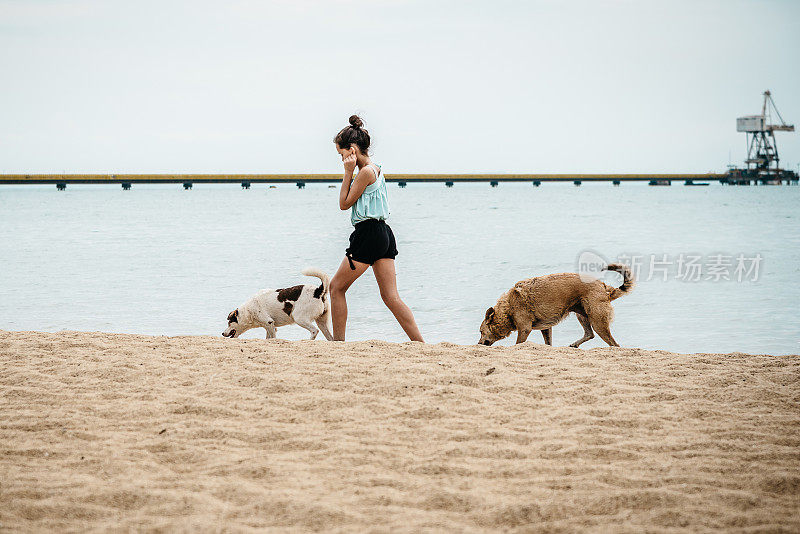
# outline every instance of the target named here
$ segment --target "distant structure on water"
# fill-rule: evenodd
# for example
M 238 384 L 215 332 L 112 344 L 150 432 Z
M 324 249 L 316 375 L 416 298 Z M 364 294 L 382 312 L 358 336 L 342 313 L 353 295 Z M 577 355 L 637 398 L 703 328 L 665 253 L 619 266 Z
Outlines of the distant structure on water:
M 546 182 L 572 182 L 576 187 L 585 182 L 611 182 L 615 187 L 625 182 L 647 181 L 650 186 L 671 186 L 673 181 L 683 181 L 685 186 L 708 186 L 710 181 L 731 185 L 786 184 L 798 185 L 798 172 L 781 169 L 774 131 L 794 131 L 794 125 L 786 124 L 777 109 L 769 91 L 765 91 L 761 114 L 737 118 L 737 131 L 746 133 L 748 153 L 744 168 L 729 166 L 727 173 L 655 174 L 456 174 L 449 173 L 433 174 L 395 174 L 386 176 L 387 182 L 397 182 L 399 187 L 404 188 L 410 183 L 427 182 L 443 182 L 446 187 L 453 187 L 456 183 L 473 182 L 488 182 L 491 187 L 497 187 L 500 182 L 529 182 L 537 187 Z M 195 183 L 241 183 L 242 189 L 249 189 L 253 183 L 293 183 L 302 190 L 309 183 L 341 183 L 341 174 L 303 174 L 0 174 L 0 184 L 55 184 L 58 190 L 66 190 L 68 184 L 121 184 L 123 190 L 130 190 L 134 183 L 182 183 L 184 190 L 191 190 Z M 779 122 L 773 122 L 773 112 Z
M 795 130 L 794 125 L 788 124 L 783 120 L 775 105 L 769 89 L 762 94 L 764 98 L 761 115 L 751 115 L 737 118 L 737 131 L 746 133 L 748 152 L 745 161 L 746 168 L 730 167 L 727 180 L 730 185 L 770 184 L 777 184 L 797 182 L 798 176 L 796 172 L 780 168 L 780 161 L 774 131 L 784 131 L 791 132 Z M 773 122 L 773 112 L 775 117 L 780 123 Z

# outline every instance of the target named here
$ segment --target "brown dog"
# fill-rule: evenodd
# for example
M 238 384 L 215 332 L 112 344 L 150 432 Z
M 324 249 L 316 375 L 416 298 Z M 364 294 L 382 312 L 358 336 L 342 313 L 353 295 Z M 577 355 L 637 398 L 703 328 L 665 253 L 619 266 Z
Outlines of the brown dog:
M 583 337 L 570 345 L 575 348 L 594 337 L 593 329 L 609 346 L 619 346 L 612 336 L 609 328 L 613 317 L 612 301 L 630 292 L 636 283 L 629 268 L 621 264 L 609 264 L 604 270 L 619 272 L 623 277 L 623 284 L 618 288 L 611 287 L 596 279 L 589 280 L 576 273 L 553 274 L 521 281 L 499 298 L 496 305 L 488 309 L 480 328 L 481 337 L 479 343 L 488 346 L 509 336 L 512 331 L 517 330 L 517 343 L 524 343 L 532 330 L 541 330 L 546 345 L 552 345 L 552 327 L 560 322 L 571 312 L 575 313 L 585 332 Z

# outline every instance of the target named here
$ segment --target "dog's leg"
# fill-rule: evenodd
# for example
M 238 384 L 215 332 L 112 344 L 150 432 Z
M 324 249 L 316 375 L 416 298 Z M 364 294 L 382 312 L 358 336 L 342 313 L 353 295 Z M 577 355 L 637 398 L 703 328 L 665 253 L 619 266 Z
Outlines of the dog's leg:
M 323 334 L 327 341 L 331 341 L 334 339 L 328 327 L 328 314 L 324 314 L 318 318 L 315 321 L 319 329 Z
M 584 329 L 584 336 L 580 339 L 570 345 L 570 347 L 578 348 L 581 344 L 593 338 L 594 334 L 591 327 L 589 319 L 586 315 L 576 312 L 576 316 L 580 323 Z
M 272 324 L 268 324 L 268 325 L 264 327 L 266 331 L 266 339 L 272 339 L 276 337 L 276 327 Z
M 259 326 L 264 328 L 266 332 L 266 339 L 271 339 L 276 337 L 276 328 L 274 324 L 274 321 L 270 315 L 264 311 L 260 311 L 255 317 L 258 325 Z
M 533 329 L 529 327 L 527 328 L 522 328 L 518 329 L 518 333 L 516 343 L 517 345 L 526 341 L 529 335 L 532 330 Z
M 549 328 L 541 330 L 545 344 L 548 345 L 552 346 L 552 327 Z
M 619 345 L 614 339 L 610 331 L 609 325 L 610 319 L 613 315 L 613 312 L 610 306 L 607 308 L 595 309 L 590 313 L 589 318 L 591 326 L 596 333 L 609 345 L 618 347 Z
M 314 340 L 319 332 L 319 329 L 314 325 L 312 321 L 299 321 L 295 320 L 296 324 L 301 327 L 309 331 L 311 335 L 309 339 Z

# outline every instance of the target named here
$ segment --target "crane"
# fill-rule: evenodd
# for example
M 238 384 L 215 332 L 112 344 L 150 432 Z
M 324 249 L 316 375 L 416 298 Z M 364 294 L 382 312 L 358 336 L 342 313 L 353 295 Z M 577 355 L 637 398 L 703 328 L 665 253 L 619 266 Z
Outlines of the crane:
M 745 161 L 747 168 L 742 170 L 741 176 L 763 182 L 776 180 L 780 183 L 783 177 L 793 180 L 797 180 L 797 176 L 791 171 L 783 171 L 779 166 L 780 160 L 774 134 L 777 131 L 795 131 L 794 125 L 788 124 L 782 118 L 771 96 L 771 92 L 768 90 L 763 93 L 763 103 L 760 115 L 752 115 L 737 118 L 737 131 L 746 133 L 748 154 Z

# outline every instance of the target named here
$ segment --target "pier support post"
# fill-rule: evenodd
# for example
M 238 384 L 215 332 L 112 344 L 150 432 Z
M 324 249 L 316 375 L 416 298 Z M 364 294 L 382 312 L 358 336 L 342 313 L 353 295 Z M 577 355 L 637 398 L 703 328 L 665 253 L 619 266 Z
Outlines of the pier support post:
M 250 189 L 251 184 L 249 183 L 251 182 L 242 182 L 241 185 L 242 188 L 245 189 Z
M 613 180 L 612 184 L 615 186 L 619 186 L 621 184 L 621 180 Z
M 534 180 L 533 182 L 533 186 L 538 187 L 541 185 L 541 181 L 539 180 Z
M 183 185 L 184 189 L 187 190 L 192 189 L 193 185 L 192 182 L 184 182 Z
M 497 187 L 499 184 L 499 182 L 497 181 L 490 181 L 490 186 L 493 187 Z
M 298 189 L 302 189 L 305 188 L 305 182 L 299 181 L 296 184 L 296 185 Z
M 574 180 L 573 183 L 576 186 L 580 186 L 582 184 L 581 180 Z
M 122 182 L 121 186 L 123 190 L 130 190 L 131 188 L 131 183 L 127 182 Z
M 56 184 L 57 190 L 62 190 L 62 191 L 66 189 L 66 185 L 68 184 L 61 182 L 60 182 Z
M 404 181 L 401 181 L 397 183 L 400 188 L 405 188 L 407 185 L 408 184 Z
M 446 187 L 450 188 L 453 187 L 454 183 L 453 181 L 446 181 L 445 183 Z

